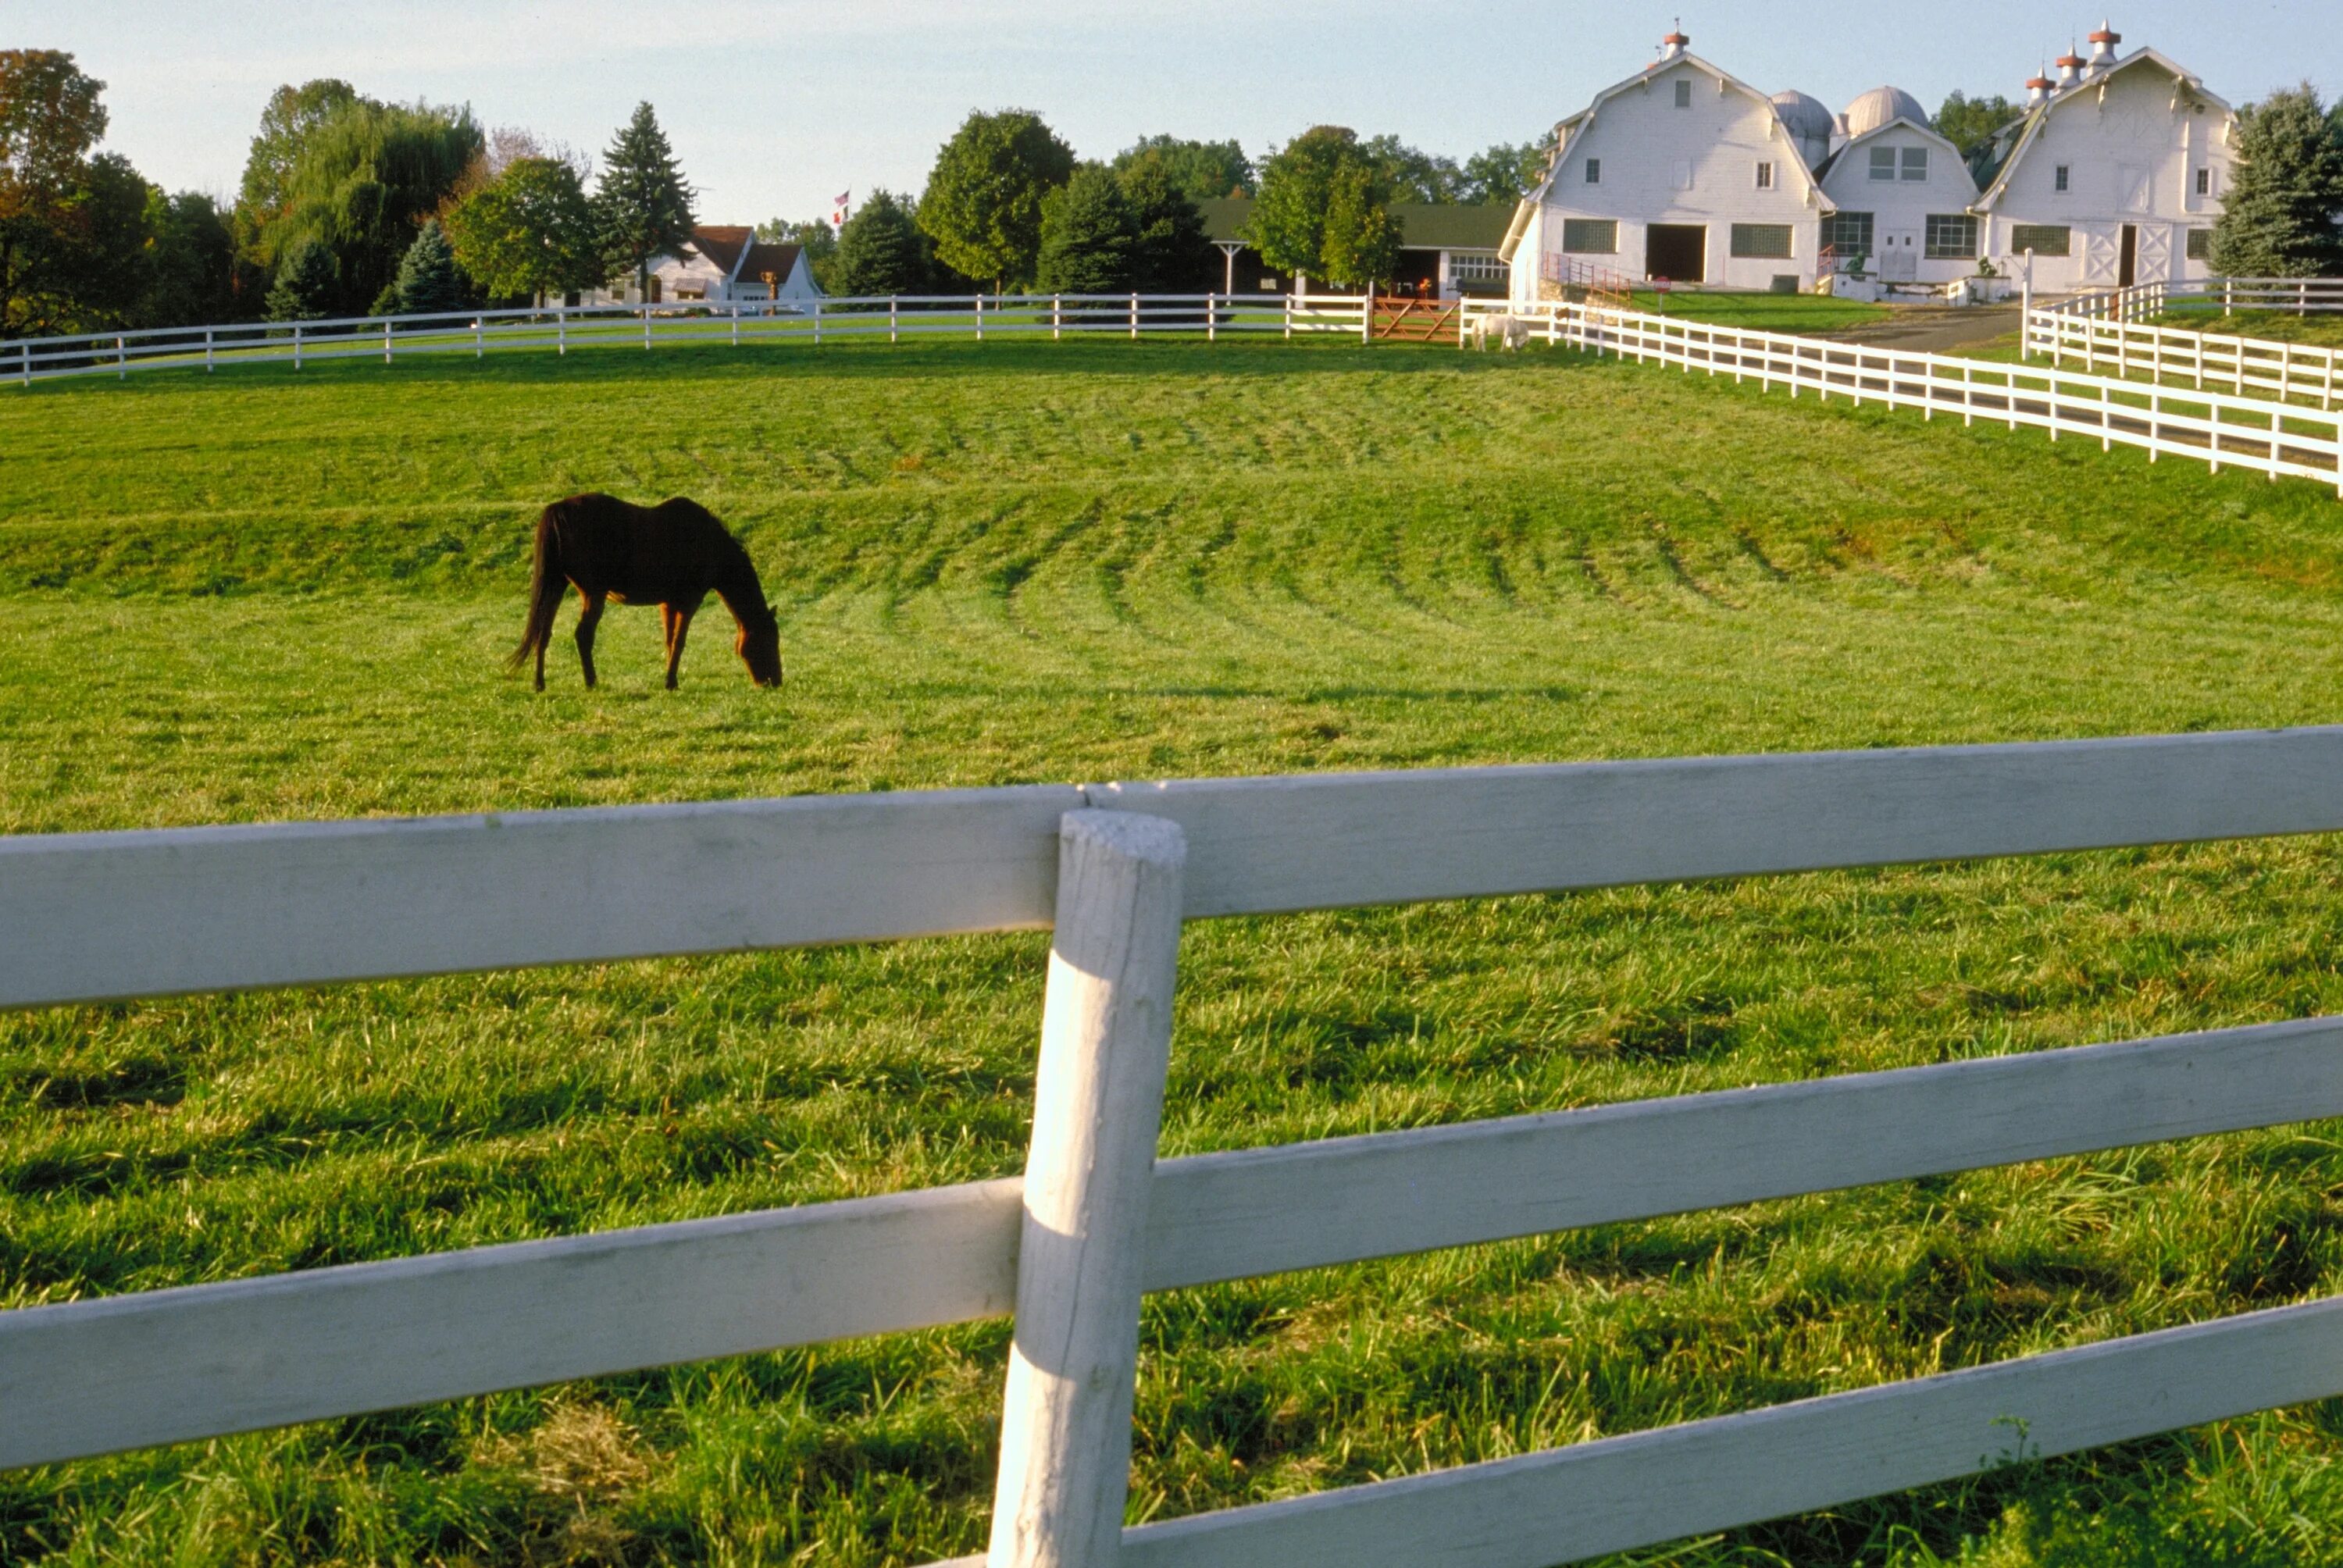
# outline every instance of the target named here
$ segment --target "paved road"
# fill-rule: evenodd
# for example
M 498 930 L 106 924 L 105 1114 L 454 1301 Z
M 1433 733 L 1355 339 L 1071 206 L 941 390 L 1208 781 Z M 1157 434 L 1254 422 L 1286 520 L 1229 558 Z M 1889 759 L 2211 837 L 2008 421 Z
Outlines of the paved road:
M 1929 307 L 1896 307 L 1888 318 L 1845 329 L 1818 333 L 1815 336 L 1878 347 L 1917 351 L 1943 352 L 1977 347 L 1996 338 L 2015 337 L 2019 329 L 2019 309 L 2016 306 Z

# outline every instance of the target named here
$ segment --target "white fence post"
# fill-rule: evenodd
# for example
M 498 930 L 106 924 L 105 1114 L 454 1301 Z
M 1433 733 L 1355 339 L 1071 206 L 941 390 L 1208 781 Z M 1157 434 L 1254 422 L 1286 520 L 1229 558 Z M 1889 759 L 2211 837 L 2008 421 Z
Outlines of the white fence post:
M 126 379 L 126 337 L 116 336 L 118 379 Z
M 980 293 L 974 298 L 975 327 L 975 340 L 980 344 L 983 339 L 983 297 Z
M 1217 296 L 1208 292 L 1206 298 L 1206 316 L 1205 319 L 1208 342 L 1216 341 L 1217 314 Z
M 737 347 L 739 342 L 739 306 L 735 300 L 730 307 L 730 344 Z
M 384 357 L 386 364 L 391 363 L 393 355 L 392 340 L 393 324 L 390 318 L 386 317 L 383 324 L 383 337 Z
M 1060 341 L 1061 337 L 1062 304 L 1062 297 L 1054 293 L 1051 298 L 1051 333 L 1053 341 Z
M 890 294 L 889 297 L 889 325 L 890 344 L 898 342 L 898 317 L 899 297 Z
M 299 321 L 295 321 L 293 328 L 294 366 L 297 371 L 302 367 L 302 328 Z
M 822 321 L 821 299 L 818 297 L 812 302 L 812 317 L 813 341 L 817 347 L 821 343 Z
M 1176 823 L 1136 813 L 1080 809 L 1061 819 L 1057 895 L 1019 1257 L 1015 1325 L 1008 1373 L 988 1568 L 1103 1568 L 1117 1556 L 1128 1484 L 1143 1252 L 1168 1059 L 1186 847 Z
M 1361 341 L 1363 346 L 1371 344 L 1373 304 L 1373 286 L 1371 281 L 1366 286 L 1362 302 L 1362 333 Z
M 643 335 L 644 347 L 647 351 L 651 347 L 651 317 L 649 306 L 647 302 L 642 306 Z
M 567 306 L 556 307 L 558 357 L 566 357 L 566 337 Z
M 1130 335 L 1132 340 L 1137 340 L 1140 335 L 1140 296 L 1135 292 L 1130 296 Z
M 214 329 L 207 327 L 206 331 L 205 343 L 205 363 L 207 375 L 214 370 L 215 348 L 214 341 L 215 336 Z

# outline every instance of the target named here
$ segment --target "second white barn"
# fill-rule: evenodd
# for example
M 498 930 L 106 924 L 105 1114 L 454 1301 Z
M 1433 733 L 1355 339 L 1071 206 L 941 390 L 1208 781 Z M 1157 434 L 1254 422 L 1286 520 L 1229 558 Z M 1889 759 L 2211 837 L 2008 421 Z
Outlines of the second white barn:
M 1842 273 L 1860 268 L 1887 283 L 1946 283 L 1976 273 L 1980 255 L 1980 221 L 1970 210 L 1978 190 L 1956 146 L 1931 128 L 1926 110 L 1908 93 L 1884 85 L 1858 96 L 1843 116 L 1844 140 L 1824 166 L 1823 188 L 1834 210 L 1824 225 L 1825 268 Z
M 1765 95 L 1685 50 L 1689 38 L 1674 31 L 1664 40 L 1661 59 L 1602 93 L 1583 111 L 1560 124 L 1558 153 L 1543 181 L 1521 205 L 1502 253 L 1512 265 L 1511 293 L 1515 299 L 1537 298 L 1541 282 L 1558 283 L 1574 268 L 1598 268 L 1644 277 L 1745 288 L 1795 287 L 1815 276 L 1825 202 L 1802 151 Z

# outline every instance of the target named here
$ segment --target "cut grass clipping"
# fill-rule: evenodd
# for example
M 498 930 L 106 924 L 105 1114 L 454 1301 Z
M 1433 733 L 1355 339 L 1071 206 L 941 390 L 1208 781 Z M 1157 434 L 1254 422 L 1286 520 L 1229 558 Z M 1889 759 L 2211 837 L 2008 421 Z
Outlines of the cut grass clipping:
M 2320 489 L 1550 352 L 1124 343 L 685 350 L 227 371 L 0 393 L 0 826 L 15 832 L 958 785 L 2036 739 L 2336 720 L 2343 682 L 2342 512 Z M 0 1301 L 11 1306 L 1013 1173 L 1026 1141 L 1045 942 L 1024 936 L 533 971 L 0 1016 Z M 2147 1148 L 1151 1297 L 1145 1314 L 1131 1512 L 1153 1519 L 1453 1464 L 2294 1301 L 2343 1288 L 2343 1157 L 2323 1124 Z M 2332 841 L 2296 839 L 1207 923 L 1187 935 L 1164 1148 L 1182 1153 L 2337 1011 L 2343 898 Z M 15 1563 L 902 1563 L 981 1549 L 1006 1329 L 991 1322 L 506 1394 L 0 1476 L 0 1561 Z M 2343 1558 L 2343 1422 L 2318 1405 L 1735 1532 L 1641 1559 L 1693 1563 L 2274 1563 Z M 660 692 L 655 616 L 618 609 L 604 623 L 601 691 L 581 690 L 563 620 L 542 699 L 499 669 L 520 628 L 529 520 L 545 500 L 582 488 L 701 498 L 746 537 L 782 616 L 788 685 L 754 692 L 721 635 L 695 639 L 679 694 Z

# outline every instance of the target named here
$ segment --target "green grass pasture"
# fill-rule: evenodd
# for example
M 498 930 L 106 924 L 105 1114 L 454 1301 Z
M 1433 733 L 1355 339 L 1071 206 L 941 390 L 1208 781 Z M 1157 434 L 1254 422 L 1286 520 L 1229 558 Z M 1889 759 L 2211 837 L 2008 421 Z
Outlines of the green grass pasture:
M 0 391 L 0 829 L 22 832 L 938 786 L 2016 739 L 2333 721 L 2343 717 L 2343 512 L 2323 489 L 1553 352 L 1103 342 L 754 347 L 260 368 Z M 0 1016 L 0 1304 L 17 1305 L 1005 1174 L 1022 1163 L 1045 944 L 1025 935 L 193 999 Z M 1145 1314 L 1132 1513 L 1151 1519 L 1363 1482 L 2294 1301 L 2343 1288 L 2343 1151 L 2311 1124 L 1151 1297 Z M 2332 841 L 2298 839 L 1216 922 L 1187 937 L 1164 1147 L 1215 1150 L 2328 1012 L 2343 1008 L 2343 882 Z M 649 1372 L 0 1476 L 0 1560 L 11 1563 L 904 1563 L 981 1549 L 1006 1332 L 997 1322 Z M 2282 1563 L 2343 1559 L 2343 1406 L 2284 1412 L 1733 1533 L 1638 1559 L 1684 1563 Z M 654 617 L 621 608 L 604 621 L 601 690 L 582 692 L 562 625 L 543 697 L 498 668 L 520 628 L 529 520 L 544 501 L 582 488 L 700 498 L 748 538 L 781 615 L 788 684 L 752 690 L 711 604 L 673 695 L 659 689 Z
M 1672 291 L 1664 298 L 1652 289 L 1634 289 L 1632 296 L 1636 309 L 1747 330 L 1793 333 L 1832 331 L 1888 317 L 1891 307 L 1862 301 L 1822 296 L 1719 291 L 1694 288 Z

